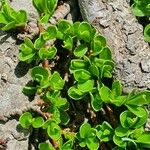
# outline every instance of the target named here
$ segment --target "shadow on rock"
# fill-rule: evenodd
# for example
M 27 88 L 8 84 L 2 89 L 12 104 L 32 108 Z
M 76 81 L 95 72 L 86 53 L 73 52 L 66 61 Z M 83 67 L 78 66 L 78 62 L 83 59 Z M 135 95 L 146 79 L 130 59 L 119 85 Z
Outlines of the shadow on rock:
M 20 78 L 26 75 L 30 68 L 31 68 L 30 64 L 28 64 L 24 62 L 19 62 L 16 67 L 15 69 L 15 73 L 16 77 Z

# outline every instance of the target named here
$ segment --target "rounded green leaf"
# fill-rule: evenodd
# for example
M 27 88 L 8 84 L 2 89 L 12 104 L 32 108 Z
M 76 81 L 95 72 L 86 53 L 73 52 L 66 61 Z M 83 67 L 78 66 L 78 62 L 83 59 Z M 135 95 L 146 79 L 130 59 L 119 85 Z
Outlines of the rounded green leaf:
M 42 126 L 44 123 L 44 119 L 41 117 L 36 117 L 38 118 L 34 118 L 32 124 L 33 128 L 38 128 L 42 127 Z
M 63 144 L 62 149 L 63 150 L 72 150 L 73 144 L 73 140 L 69 140 Z
M 39 50 L 39 55 L 40 59 L 44 60 L 45 59 L 53 59 L 55 56 L 57 52 L 57 51 L 56 47 L 52 46 L 53 47 L 48 48 L 50 49 L 42 48 Z
M 112 54 L 111 50 L 107 47 L 103 48 L 100 52 L 99 57 L 101 59 L 109 60 L 112 60 Z
M 93 90 L 94 84 L 94 80 L 88 80 L 83 83 L 78 83 L 77 86 L 80 91 L 85 92 L 89 92 Z
M 76 81 L 82 82 L 86 81 L 91 78 L 91 75 L 89 71 L 82 69 L 78 69 L 80 70 L 76 70 L 73 74 Z
M 69 50 L 72 50 L 73 46 L 73 40 L 71 36 L 67 35 L 66 34 L 63 38 L 63 44 L 64 42 L 63 48 L 65 48 Z
M 30 124 L 31 125 L 33 118 L 31 114 L 32 113 L 26 112 L 22 114 L 19 119 L 19 122 L 23 128 L 29 128 Z
M 122 92 L 122 88 L 121 81 L 117 80 L 115 80 L 112 85 L 112 94 L 114 97 L 119 96 L 121 96 Z
M 35 40 L 34 45 L 34 47 L 37 49 L 39 49 L 43 47 L 44 47 L 45 41 L 46 40 L 44 40 L 42 35 L 41 35 Z
M 72 31 L 72 26 L 71 22 L 67 21 L 69 20 L 64 20 L 64 19 L 58 22 L 58 30 L 65 34 L 70 34 L 74 31 Z
M 123 128 L 122 126 L 118 126 L 115 130 L 115 135 L 119 137 L 121 137 L 128 136 L 128 134 L 132 131 L 127 128 Z
M 99 70 L 97 66 L 96 65 L 92 65 L 89 67 L 89 71 L 90 73 L 98 78 L 99 78 Z
M 91 125 L 89 123 L 85 123 L 81 125 L 79 131 L 81 139 L 82 138 L 86 138 L 90 135 L 87 134 L 89 133 L 91 129 Z
M 45 84 L 43 83 L 48 82 L 49 76 L 49 71 L 46 69 L 42 67 L 38 66 L 34 67 L 31 71 L 31 76 L 33 79 L 34 80 L 42 84 Z
M 50 79 L 50 85 L 53 90 L 59 90 L 63 89 L 65 82 L 61 77 L 59 73 L 56 71 L 52 74 L 52 75 Z
M 69 68 L 71 73 L 73 73 L 75 70 L 84 69 L 88 67 L 88 63 L 84 60 L 78 59 L 72 59 L 71 62 L 70 68 Z
M 42 33 L 43 37 L 44 40 L 48 40 L 56 38 L 57 34 L 58 31 L 56 26 L 51 25 L 51 26 L 48 27 L 45 32 Z
M 100 97 L 100 95 L 98 93 L 94 94 L 90 93 L 91 99 L 91 105 L 94 111 L 98 111 L 102 108 L 103 104 L 103 102 Z
M 40 143 L 38 146 L 38 149 L 41 150 L 55 150 L 55 149 L 52 145 L 51 143 L 47 143 L 43 142 L 44 143 Z
M 103 102 L 108 103 L 110 102 L 111 95 L 111 91 L 108 87 L 104 86 L 103 86 L 99 89 L 99 93 Z
M 75 56 L 78 57 L 83 57 L 86 53 L 88 50 L 88 48 L 86 44 L 83 44 L 79 45 L 79 46 L 75 48 L 74 53 Z
M 61 130 L 59 126 L 54 122 L 52 122 L 54 121 L 50 122 L 50 124 L 47 129 L 48 136 L 54 140 L 58 140 L 61 136 Z
M 70 118 L 67 112 L 60 109 L 60 118 L 61 122 L 63 125 L 67 125 L 69 123 L 70 119 Z
M 84 93 L 78 89 L 74 86 L 73 86 L 69 88 L 68 93 L 69 97 L 70 97 L 75 100 L 79 100 L 83 98 L 85 95 L 85 93 Z
M 122 140 L 122 138 L 115 135 L 113 137 L 113 142 L 118 146 L 122 148 L 126 148 L 127 144 L 126 142 Z
M 91 38 L 91 25 L 90 24 L 86 22 L 82 22 L 82 24 L 81 22 L 78 28 L 78 36 L 79 38 L 84 40 L 86 42 L 90 42 Z
M 91 150 L 98 150 L 98 149 L 100 145 L 99 140 L 95 137 L 91 138 L 88 138 L 86 141 L 87 147 Z
M 104 48 L 106 45 L 106 40 L 103 36 L 99 35 L 98 35 L 96 36 L 95 36 L 91 43 L 92 55 L 96 56 L 97 55 L 101 52 L 102 48 Z

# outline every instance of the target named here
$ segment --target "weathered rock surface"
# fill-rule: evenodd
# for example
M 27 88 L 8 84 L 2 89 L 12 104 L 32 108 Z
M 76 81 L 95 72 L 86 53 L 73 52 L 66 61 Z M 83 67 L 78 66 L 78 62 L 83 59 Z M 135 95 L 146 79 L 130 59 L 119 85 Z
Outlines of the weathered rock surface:
M 114 61 L 116 62 L 116 69 L 114 75 L 115 78 L 121 80 L 123 84 L 124 88 L 124 92 L 129 92 L 132 88 L 145 89 L 150 89 L 150 48 L 148 44 L 144 41 L 143 32 L 143 27 L 138 22 L 134 15 L 132 14 L 129 2 L 129 0 L 121 0 L 123 1 L 115 0 L 78 0 L 81 12 L 84 20 L 86 20 L 96 27 L 106 38 L 108 42 L 108 45 L 112 48 L 113 52 Z
M 30 79 L 30 77 L 27 73 L 29 69 L 29 65 L 24 63 L 19 62 L 18 57 L 19 50 L 19 46 L 16 42 L 16 37 L 15 32 L 13 36 L 13 34 L 0 31 L 0 140 L 4 140 L 8 139 L 7 146 L 7 150 L 28 150 L 28 142 L 29 131 L 21 128 L 17 125 L 19 124 L 17 120 L 11 118 L 11 115 L 19 114 L 24 107 L 29 103 L 28 97 L 22 94 L 22 89 L 25 85 Z M 21 9 L 27 10 L 27 11 L 29 15 L 29 19 L 33 20 L 36 19 L 37 15 L 38 15 L 36 11 L 32 5 L 32 0 L 12 0 L 11 4 L 14 8 L 18 10 Z M 0 147 L 1 150 L 3 148 L 1 147 Z

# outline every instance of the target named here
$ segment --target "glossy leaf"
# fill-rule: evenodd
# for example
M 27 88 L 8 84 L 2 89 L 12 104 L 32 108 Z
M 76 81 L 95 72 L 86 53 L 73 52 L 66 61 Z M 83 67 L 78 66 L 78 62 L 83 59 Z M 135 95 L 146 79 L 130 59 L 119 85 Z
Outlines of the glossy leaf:
M 53 47 L 48 48 L 50 49 L 42 48 L 39 50 L 39 55 L 40 59 L 44 60 L 45 59 L 53 59 L 55 56 L 57 52 L 57 51 L 56 47 L 52 46 Z
M 92 80 L 87 80 L 86 82 L 82 83 L 78 83 L 77 87 L 78 87 L 79 90 L 83 92 L 87 92 L 92 91 L 92 90 L 94 86 L 94 81 Z
M 47 132 L 49 137 L 55 140 L 58 140 L 61 136 L 61 129 L 60 128 L 55 122 L 51 121 L 49 127 L 48 125 Z
M 73 40 L 71 36 L 65 35 L 63 39 L 63 43 L 64 43 L 63 47 L 69 50 L 72 50 L 73 46 Z
M 112 87 L 112 94 L 114 97 L 119 96 L 121 96 L 122 92 L 122 86 L 120 81 L 118 80 L 117 80 L 113 82 Z
M 56 71 L 52 74 L 52 75 L 50 79 L 50 84 L 52 89 L 55 90 L 59 90 L 63 89 L 65 82 L 61 77 L 59 73 Z
M 82 69 L 80 69 L 76 71 L 75 70 L 74 74 L 73 74 L 76 81 L 82 82 L 86 81 L 91 78 L 91 76 L 90 72 L 87 72 L 89 71 Z
M 69 97 L 70 97 L 75 100 L 79 100 L 83 98 L 85 95 L 85 93 L 84 93 L 74 86 L 73 86 L 69 88 L 68 93 Z
M 112 54 L 111 50 L 107 47 L 103 48 L 100 52 L 99 57 L 101 59 L 109 60 L 112 60 Z
M 19 119 L 19 122 L 23 128 L 29 128 L 32 122 L 33 118 L 31 114 L 32 113 L 26 112 L 22 114 Z
M 86 53 L 88 50 L 88 48 L 86 44 L 81 44 L 83 45 L 79 45 L 79 46 L 75 48 L 74 53 L 75 56 L 78 57 L 83 57 Z
M 51 143 L 47 143 L 43 142 L 44 143 L 40 143 L 38 147 L 39 149 L 40 150 L 55 150 Z
M 38 118 L 34 118 L 32 122 L 33 129 L 34 128 L 38 128 L 42 127 L 42 126 L 44 123 L 44 119 L 41 117 L 36 117 Z

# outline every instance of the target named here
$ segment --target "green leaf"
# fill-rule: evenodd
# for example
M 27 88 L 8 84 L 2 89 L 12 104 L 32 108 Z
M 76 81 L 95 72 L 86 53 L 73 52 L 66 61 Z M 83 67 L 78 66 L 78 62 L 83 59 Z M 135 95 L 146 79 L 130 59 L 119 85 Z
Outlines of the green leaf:
M 78 36 L 79 38 L 84 40 L 86 42 L 90 42 L 91 38 L 91 34 L 90 36 L 91 32 L 91 28 L 90 24 L 86 22 L 82 22 L 82 24 L 81 22 L 78 28 Z
M 87 134 L 89 133 L 91 129 L 91 125 L 89 123 L 85 123 L 81 125 L 79 131 L 81 139 L 82 138 L 86 138 L 90 135 Z
M 77 86 L 80 91 L 85 92 L 89 92 L 93 90 L 94 84 L 94 80 L 87 80 L 86 82 L 82 83 L 78 83 L 78 85 Z
M 48 48 L 50 49 L 42 48 L 39 50 L 39 55 L 40 59 L 44 60 L 45 59 L 53 59 L 55 56 L 57 52 L 57 51 L 56 47 L 52 46 L 53 47 Z
M 51 26 L 48 27 L 45 32 L 42 33 L 43 37 L 44 40 L 48 40 L 56 38 L 58 30 L 56 26 L 51 25 Z
M 91 76 L 90 72 L 87 72 L 89 71 L 82 69 L 78 69 L 80 70 L 77 70 L 73 73 L 75 80 L 80 82 L 84 82 L 91 78 Z
M 122 105 L 126 103 L 127 97 L 128 96 L 122 96 L 114 97 L 111 92 L 111 97 L 110 102 L 115 105 L 119 107 Z
M 42 67 L 37 66 L 35 67 L 31 70 L 31 76 L 33 79 L 34 80 L 40 83 L 40 86 L 44 87 L 43 88 L 48 86 L 49 82 L 49 80 L 50 72 L 46 69 Z
M 22 10 L 18 10 L 20 11 L 18 12 L 16 18 L 15 19 L 17 23 L 16 26 L 24 26 L 27 21 L 28 17 L 27 19 L 27 15 L 26 11 Z
M 50 84 L 52 89 L 55 90 L 59 90 L 63 89 L 65 82 L 61 77 L 59 73 L 56 71 L 52 74 L 52 75 L 50 79 Z
M 26 46 L 32 48 L 30 49 L 34 49 L 34 45 L 32 41 L 28 38 L 24 38 L 24 42 Z
M 112 54 L 111 50 L 107 47 L 103 48 L 100 52 L 99 57 L 101 59 L 108 60 L 112 60 Z
M 7 19 L 6 15 L 2 12 L 0 12 L 0 23 L 4 24 L 8 24 L 9 22 Z
M 72 150 L 73 145 L 73 141 L 71 140 L 69 140 L 63 144 L 62 149 L 63 150 Z
M 144 37 L 145 41 L 150 42 L 150 24 L 149 24 L 145 27 L 144 32 Z
M 5 31 L 15 28 L 16 23 L 17 22 L 13 21 L 11 22 L 10 22 L 0 29 L 3 29 L 1 30 Z
M 85 95 L 85 93 L 84 93 L 78 89 L 74 86 L 73 86 L 69 88 L 68 93 L 69 97 L 70 97 L 75 100 L 79 100 L 83 98 Z
M 90 73 L 98 78 L 99 78 L 99 70 L 97 66 L 96 65 L 92 65 L 89 67 L 89 71 Z
M 75 22 L 73 25 L 73 31 L 74 35 L 78 36 L 78 31 L 80 24 L 80 22 Z
M 45 41 L 43 38 L 44 37 L 40 35 L 39 38 L 36 39 L 34 43 L 34 47 L 37 49 L 39 49 L 43 47 L 44 47 Z
M 128 134 L 132 131 L 127 128 L 123 128 L 122 126 L 118 126 L 115 130 L 115 135 L 119 137 L 121 137 L 128 136 Z
M 67 35 L 66 34 L 63 38 L 63 44 L 64 42 L 63 48 L 65 48 L 69 50 L 72 50 L 73 46 L 73 40 L 71 36 Z
M 115 80 L 112 85 L 112 94 L 114 97 L 119 96 L 121 96 L 122 92 L 122 88 L 121 81 L 117 80 Z
M 147 113 L 147 112 L 145 108 L 139 106 L 131 105 L 126 105 L 129 110 L 134 114 L 139 117 L 143 117 L 148 114 Z
M 108 87 L 104 86 L 103 86 L 99 89 L 99 93 L 103 102 L 108 103 L 110 102 L 111 91 Z
M 140 135 L 137 139 L 137 142 L 145 144 L 148 144 L 150 148 L 150 132 L 144 132 L 144 133 Z
M 94 111 L 98 111 L 102 108 L 103 102 L 101 99 L 100 95 L 99 94 L 99 93 L 92 94 L 90 91 L 91 103 L 91 105 Z
M 47 129 L 48 136 L 54 140 L 58 140 L 61 136 L 61 129 L 60 128 L 55 122 L 51 121 Z
M 23 128 L 29 128 L 29 127 L 31 124 L 33 119 L 31 113 L 27 112 L 26 112 L 22 114 L 19 119 L 19 122 Z
M 23 93 L 27 95 L 32 95 L 36 93 L 37 91 L 37 87 L 33 87 L 25 86 L 23 89 Z
M 52 145 L 51 143 L 47 143 L 43 142 L 44 143 L 40 143 L 38 146 L 38 149 L 41 150 L 55 150 L 55 149 Z
M 99 143 L 98 139 L 95 137 L 91 138 L 88 138 L 86 141 L 87 147 L 91 150 L 98 150 L 100 144 Z
M 58 0 L 47 0 L 47 5 L 50 15 L 51 17 L 54 12 L 57 6 Z
M 72 26 L 71 22 L 70 22 L 67 20 L 63 20 L 65 19 L 61 20 L 58 22 L 58 30 L 67 35 L 72 33 Z
M 113 137 L 113 142 L 118 146 L 122 148 L 126 148 L 127 144 L 126 142 L 122 140 L 122 138 L 115 135 Z
M 60 111 L 60 118 L 61 122 L 63 125 L 67 125 L 69 123 L 70 119 L 70 117 L 67 112 L 62 110 L 61 108 Z
M 48 13 L 47 2 L 46 0 L 32 0 L 33 4 L 33 5 L 37 10 L 39 13 L 44 13 L 42 12 L 47 13 Z
M 78 57 L 83 57 L 86 53 L 88 50 L 88 48 L 86 44 L 83 44 L 79 45 L 79 46 L 75 48 L 74 53 L 75 56 Z
M 101 52 L 102 48 L 106 46 L 106 40 L 103 36 L 99 35 L 95 36 L 91 43 L 92 55 L 96 56 L 97 55 Z
M 44 119 L 41 117 L 36 117 L 38 118 L 34 118 L 32 122 L 33 129 L 34 128 L 38 128 L 42 127 L 42 126 L 44 123 Z
M 73 73 L 75 70 L 84 69 L 88 67 L 88 63 L 84 60 L 78 59 L 72 59 L 71 62 L 70 68 L 69 68 L 71 73 Z

